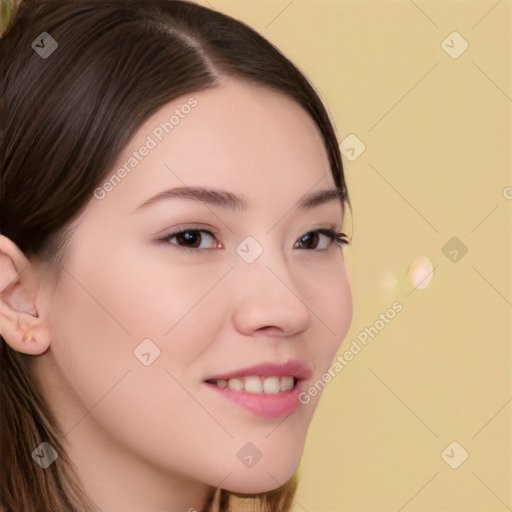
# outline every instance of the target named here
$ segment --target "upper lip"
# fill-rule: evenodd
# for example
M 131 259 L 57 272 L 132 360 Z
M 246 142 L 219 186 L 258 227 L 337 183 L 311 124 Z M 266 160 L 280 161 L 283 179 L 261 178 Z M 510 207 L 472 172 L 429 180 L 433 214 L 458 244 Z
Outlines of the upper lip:
M 312 371 L 308 365 L 296 360 L 291 360 L 281 363 L 267 362 L 221 374 L 211 376 L 204 380 L 228 380 L 232 378 L 244 376 L 262 376 L 266 377 L 275 376 L 280 377 L 291 376 L 299 380 L 305 380 L 311 377 Z

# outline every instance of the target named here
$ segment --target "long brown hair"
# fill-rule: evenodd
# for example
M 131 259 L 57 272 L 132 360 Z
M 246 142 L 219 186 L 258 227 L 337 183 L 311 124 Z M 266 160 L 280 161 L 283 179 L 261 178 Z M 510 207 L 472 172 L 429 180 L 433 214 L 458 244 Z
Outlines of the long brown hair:
M 28 258 L 32 256 L 51 264 L 60 262 L 72 231 L 72 222 L 92 198 L 94 189 L 106 178 L 122 150 L 146 119 L 176 97 L 216 86 L 219 77 L 231 77 L 248 80 L 284 93 L 302 106 L 316 123 L 322 135 L 336 185 L 344 194 L 349 205 L 338 144 L 329 116 L 315 91 L 300 71 L 268 41 L 245 24 L 223 14 L 186 1 L 161 0 L 23 0 L 8 32 L 0 41 L 0 60 L 2 68 L 1 127 L 0 233 L 13 241 Z M 96 510 L 82 490 L 72 462 L 67 456 L 62 441 L 63 435 L 43 398 L 33 384 L 30 368 L 31 356 L 14 351 L 0 337 L 1 459 L 0 506 L 7 512 L 75 512 Z M 290 511 L 297 484 L 296 473 L 292 479 L 274 491 L 240 499 L 233 493 L 218 489 L 212 493 L 204 510 Z M 31 459 L 31 451 L 45 440 L 57 450 L 59 458 L 44 471 Z M 58 43 L 55 53 L 44 58 L 33 49 L 32 42 L 45 31 Z

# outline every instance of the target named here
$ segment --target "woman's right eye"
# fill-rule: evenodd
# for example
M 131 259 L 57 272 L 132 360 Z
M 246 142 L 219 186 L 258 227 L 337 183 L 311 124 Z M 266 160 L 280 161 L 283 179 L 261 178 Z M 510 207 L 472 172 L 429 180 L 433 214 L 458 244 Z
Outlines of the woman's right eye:
M 215 240 L 215 236 L 210 232 L 205 230 L 191 229 L 184 230 L 166 235 L 162 240 L 168 242 L 181 248 L 194 250 L 199 249 L 218 248 L 219 244 L 218 243 L 212 247 L 205 247 L 202 243 L 204 240 L 204 235 L 200 235 L 203 233 L 206 235 L 208 243 L 208 238 Z M 170 241 L 175 239 L 176 243 Z

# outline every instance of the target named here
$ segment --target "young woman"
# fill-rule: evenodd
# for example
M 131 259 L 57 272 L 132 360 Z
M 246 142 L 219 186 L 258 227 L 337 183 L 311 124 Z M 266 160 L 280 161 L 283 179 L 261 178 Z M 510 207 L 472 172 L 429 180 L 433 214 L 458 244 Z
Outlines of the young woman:
M 297 483 L 296 472 L 319 394 L 308 391 L 327 370 L 352 321 L 352 299 L 341 247 L 348 241 L 341 230 L 348 198 L 336 136 L 324 106 L 307 80 L 277 49 L 246 25 L 220 13 L 187 2 L 168 0 L 23 0 L 13 24 L 0 41 L 0 57 L 3 67 L 2 106 L 0 245 L 1 421 L 2 465 L 0 504 L 8 512 L 261 510 L 290 511 Z

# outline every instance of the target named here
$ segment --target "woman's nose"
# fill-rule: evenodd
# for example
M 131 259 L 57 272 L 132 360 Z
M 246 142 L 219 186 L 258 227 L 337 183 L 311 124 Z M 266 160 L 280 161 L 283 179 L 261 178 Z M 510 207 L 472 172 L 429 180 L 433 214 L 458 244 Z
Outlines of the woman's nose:
M 301 291 L 296 280 L 285 264 L 276 259 L 272 260 L 261 257 L 249 265 L 243 261 L 233 269 L 233 277 L 238 284 L 235 289 L 233 298 L 234 307 L 233 320 L 236 327 L 243 334 L 250 335 L 257 331 L 265 331 L 265 333 L 280 336 L 292 336 L 308 329 L 312 321 L 312 310 L 301 295 Z

